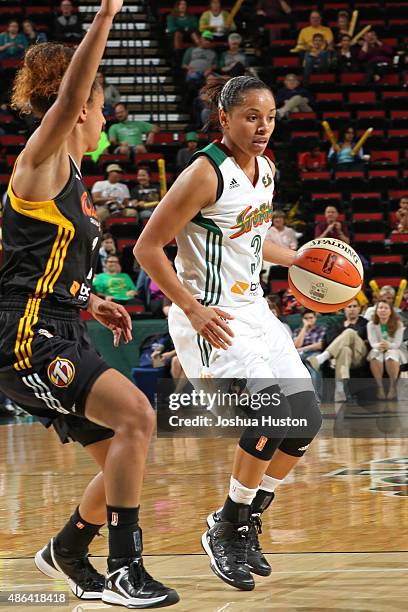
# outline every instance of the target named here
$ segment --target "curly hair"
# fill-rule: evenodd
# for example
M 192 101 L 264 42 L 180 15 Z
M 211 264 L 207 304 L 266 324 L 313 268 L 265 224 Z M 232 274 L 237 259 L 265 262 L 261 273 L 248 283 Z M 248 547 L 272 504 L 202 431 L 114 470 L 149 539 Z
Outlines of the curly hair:
M 12 108 L 19 110 L 24 114 L 32 114 L 41 119 L 57 99 L 61 82 L 74 54 L 74 50 L 61 44 L 47 42 L 34 45 L 26 52 L 23 66 L 18 72 L 14 82 L 11 100 Z M 96 87 L 95 82 L 92 87 L 91 96 Z
M 379 300 L 376 305 L 375 311 L 372 317 L 373 324 L 379 325 L 380 321 L 377 311 L 378 305 L 381 303 L 385 303 L 390 307 L 391 313 L 386 325 L 389 336 L 392 337 L 394 336 L 397 330 L 401 325 L 401 321 L 399 317 L 392 306 L 387 302 L 383 300 Z

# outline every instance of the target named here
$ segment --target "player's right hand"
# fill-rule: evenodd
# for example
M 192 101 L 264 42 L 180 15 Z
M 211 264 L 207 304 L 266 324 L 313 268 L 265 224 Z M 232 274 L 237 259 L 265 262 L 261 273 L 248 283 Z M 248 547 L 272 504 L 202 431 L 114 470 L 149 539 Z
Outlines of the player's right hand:
M 230 328 L 226 321 L 234 318 L 233 316 L 218 308 L 203 306 L 199 304 L 194 310 L 187 315 L 194 329 L 216 349 L 221 348 L 225 350 L 232 344 L 230 337 L 234 336 L 233 332 Z
M 118 13 L 119 13 L 122 8 L 123 4 L 123 0 L 101 0 L 101 7 L 99 12 L 103 14 L 104 16 L 113 17 Z

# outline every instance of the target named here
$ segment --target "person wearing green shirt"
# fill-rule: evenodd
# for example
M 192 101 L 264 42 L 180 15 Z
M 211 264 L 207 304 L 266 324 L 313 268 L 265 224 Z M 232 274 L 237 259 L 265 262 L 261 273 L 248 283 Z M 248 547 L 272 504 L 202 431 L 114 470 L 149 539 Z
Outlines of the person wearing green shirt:
M 123 103 L 117 103 L 114 108 L 114 112 L 117 122 L 110 127 L 108 133 L 109 139 L 112 145 L 118 145 L 114 153 L 119 153 L 129 155 L 132 148 L 137 153 L 146 153 L 147 151 L 143 141 L 143 135 L 147 134 L 146 145 L 154 144 L 154 135 L 159 132 L 159 127 L 151 123 L 140 121 L 136 121 L 128 120 L 128 111 L 127 106 Z
M 166 18 L 166 32 L 173 35 L 173 43 L 174 49 L 179 49 L 183 48 L 183 43 L 192 41 L 198 46 L 199 38 L 197 32 L 198 26 L 196 17 L 188 12 L 188 6 L 186 0 L 178 0 L 175 5 L 173 10 Z
M 15 19 L 8 22 L 7 31 L 0 34 L 0 60 L 9 59 L 19 59 L 23 57 L 25 51 L 28 47 L 28 41 L 24 34 L 19 33 L 19 24 Z
M 129 275 L 121 271 L 121 267 L 119 259 L 116 255 L 110 255 L 106 261 L 106 268 L 107 272 L 96 275 L 93 284 L 93 288 L 98 295 L 109 301 L 115 301 L 121 303 L 130 303 L 137 295 L 135 284 Z

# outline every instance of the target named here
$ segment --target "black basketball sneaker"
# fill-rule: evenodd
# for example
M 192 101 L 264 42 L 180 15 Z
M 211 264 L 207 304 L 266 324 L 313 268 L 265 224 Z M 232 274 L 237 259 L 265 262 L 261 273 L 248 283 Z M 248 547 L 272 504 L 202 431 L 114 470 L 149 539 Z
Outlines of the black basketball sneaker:
M 251 572 L 261 576 L 269 576 L 272 571 L 271 567 L 263 554 L 258 535 L 262 533 L 262 522 L 259 514 L 251 514 L 249 522 L 247 558 L 247 565 Z M 207 523 L 210 528 L 215 524 L 221 521 L 220 516 L 217 511 L 210 514 L 207 518 Z
M 56 552 L 53 539 L 51 539 L 49 543 L 42 549 L 36 553 L 34 561 L 36 566 L 41 572 L 50 577 L 61 580 L 65 580 L 76 597 L 83 599 L 101 599 L 105 584 L 105 578 L 90 563 L 87 555 L 79 558 L 75 557 L 62 556 Z
M 155 608 L 169 606 L 179 601 L 179 596 L 175 590 L 167 587 L 153 578 L 144 568 L 142 558 L 120 559 L 112 559 L 108 558 L 108 572 L 106 578 L 105 588 L 102 595 L 102 600 L 106 603 L 121 605 L 125 607 L 134 609 Z
M 249 591 L 254 589 L 255 583 L 247 564 L 249 525 L 245 524 L 241 526 L 237 526 L 229 522 L 218 520 L 202 535 L 202 546 L 204 550 L 210 558 L 210 564 L 211 568 L 215 574 L 228 584 L 236 588 Z

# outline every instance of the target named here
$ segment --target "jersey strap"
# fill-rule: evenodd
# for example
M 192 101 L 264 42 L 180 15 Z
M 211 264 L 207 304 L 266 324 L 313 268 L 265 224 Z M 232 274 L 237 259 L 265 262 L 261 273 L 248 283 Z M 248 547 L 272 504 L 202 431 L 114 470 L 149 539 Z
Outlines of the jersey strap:
M 223 192 L 224 188 L 224 182 L 222 174 L 220 170 L 221 165 L 228 157 L 224 151 L 218 147 L 216 143 L 211 143 L 204 148 L 196 152 L 192 157 L 188 165 L 191 165 L 198 157 L 202 156 L 206 157 L 213 167 L 216 173 L 218 181 L 216 196 L 216 200 L 219 200 Z

